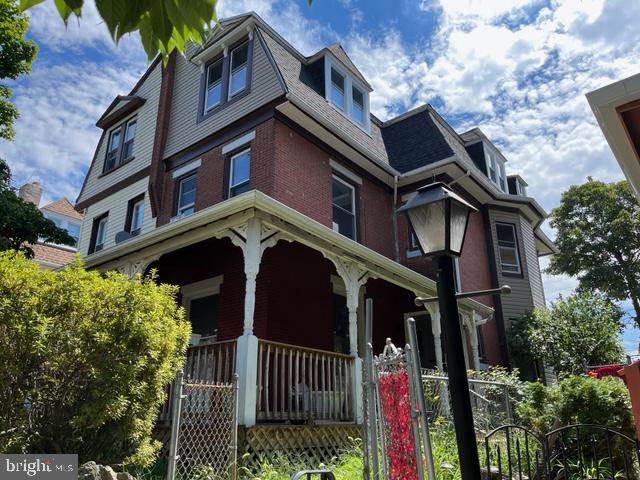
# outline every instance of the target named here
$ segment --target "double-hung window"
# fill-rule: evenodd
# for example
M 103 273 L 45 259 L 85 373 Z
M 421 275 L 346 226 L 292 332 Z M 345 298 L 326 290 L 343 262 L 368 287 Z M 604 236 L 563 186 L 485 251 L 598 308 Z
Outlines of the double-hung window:
M 356 210 L 355 187 L 338 177 L 334 175 L 332 178 L 332 199 L 333 221 L 333 229 L 353 240 L 356 240 Z
M 488 158 L 488 166 L 489 176 L 493 183 L 497 184 L 498 181 L 497 164 L 495 155 L 493 153 L 489 153 L 487 154 Z
M 419 242 L 415 233 L 412 227 L 410 225 L 409 227 L 409 250 L 411 251 L 415 251 L 420 250 L 420 247 Z
M 515 225 L 510 224 L 496 223 L 496 230 L 501 268 L 502 272 L 504 273 L 521 274 L 521 269 Z
M 207 81 L 205 93 L 205 113 L 217 106 L 222 102 L 222 88 L 223 66 L 223 58 L 208 66 L 206 81 Z
M 229 83 L 229 99 L 246 89 L 247 85 L 249 42 L 248 42 L 236 48 L 231 53 Z
M 132 159 L 134 154 L 134 144 L 137 127 L 137 120 L 135 117 L 113 129 L 110 134 L 108 139 L 106 156 L 104 168 L 105 173 L 126 162 Z
M 363 92 L 355 86 L 352 86 L 352 102 L 351 115 L 352 119 L 361 125 L 365 125 L 365 96 Z
M 331 88 L 330 99 L 333 104 L 341 110 L 345 110 L 345 77 L 339 72 L 335 68 L 331 68 Z
M 134 199 L 129 202 L 128 215 L 126 229 L 133 237 L 139 234 L 142 228 L 143 223 L 144 203 L 144 198 L 145 197 L 141 196 Z
M 180 180 L 178 187 L 178 194 L 177 217 L 180 217 L 192 214 L 195 210 L 196 184 L 197 175 L 193 174 Z
M 236 196 L 249 190 L 250 173 L 251 153 L 250 149 L 247 149 L 230 157 L 229 181 L 229 188 L 228 197 L 230 198 Z
M 111 132 L 109 137 L 109 141 L 107 147 L 107 152 L 104 171 L 108 171 L 114 168 L 118 161 L 118 157 L 122 127 L 118 127 Z
M 127 161 L 133 157 L 134 147 L 135 134 L 136 134 L 137 121 L 135 118 L 127 122 L 122 150 L 122 157 L 121 162 Z
M 106 241 L 107 230 L 108 224 L 108 214 L 105 214 L 98 217 L 93 220 L 92 233 L 92 238 L 90 244 L 88 253 L 92 253 L 97 252 L 103 249 Z

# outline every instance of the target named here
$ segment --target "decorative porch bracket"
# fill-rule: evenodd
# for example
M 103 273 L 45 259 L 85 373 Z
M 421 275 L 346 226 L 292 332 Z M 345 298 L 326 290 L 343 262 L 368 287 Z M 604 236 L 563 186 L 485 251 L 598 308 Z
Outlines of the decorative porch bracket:
M 323 255 L 333 263 L 339 276 L 341 277 L 345 285 L 346 293 L 346 301 L 349 318 L 349 332 L 350 354 L 354 359 L 353 366 L 354 370 L 353 372 L 352 393 L 354 412 L 354 418 L 357 423 L 362 423 L 363 419 L 362 386 L 362 360 L 358 354 L 358 325 L 357 321 L 361 287 L 372 277 L 367 269 L 361 265 L 357 263 L 323 251 Z
M 243 333 L 237 340 L 236 372 L 238 376 L 238 423 L 249 427 L 256 424 L 257 378 L 258 340 L 253 331 L 256 296 L 256 282 L 263 254 L 266 249 L 275 245 L 282 237 L 279 231 L 262 223 L 258 217 L 251 217 L 245 223 L 224 231 L 217 235 L 218 238 L 229 238 L 233 244 L 241 248 L 244 258 L 245 290 L 243 326 Z
M 158 260 L 160 258 L 160 254 L 156 254 L 152 255 L 133 259 L 122 264 L 117 267 L 117 271 L 122 274 L 127 275 L 133 280 L 138 274 L 142 275 L 151 263 Z

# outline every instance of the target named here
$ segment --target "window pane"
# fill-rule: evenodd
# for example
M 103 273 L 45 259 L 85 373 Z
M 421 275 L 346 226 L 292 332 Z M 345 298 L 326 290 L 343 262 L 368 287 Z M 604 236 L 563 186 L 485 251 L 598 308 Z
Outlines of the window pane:
M 104 219 L 99 221 L 96 237 L 96 246 L 100 246 L 104 244 L 105 238 L 106 237 L 107 219 Z
M 74 247 L 77 243 L 79 238 L 80 230 L 80 225 L 78 224 L 69 222 L 67 225 L 67 230 L 69 234 L 75 241 Z
M 199 334 L 203 336 L 210 336 L 215 334 L 217 329 L 217 325 L 218 295 L 212 295 L 192 300 L 190 301 L 189 317 L 192 327 L 192 333 Z
M 344 97 L 344 84 L 345 80 L 343 76 L 334 69 L 331 69 L 331 101 L 337 106 L 344 109 L 345 98 Z
M 137 122 L 138 121 L 134 120 L 128 123 L 125 137 L 125 141 L 129 141 L 134 139 L 135 137 Z
M 132 210 L 131 229 L 133 231 L 140 229 L 142 225 L 143 217 L 143 210 L 144 204 L 142 200 L 134 205 Z
M 250 177 L 250 151 L 246 151 L 232 158 L 232 164 L 231 168 L 232 174 L 230 185 L 234 186 L 244 182 L 248 181 Z
M 231 67 L 229 93 L 231 96 L 246 88 L 247 80 L 247 68 L 248 48 L 248 44 L 245 44 L 232 52 L 231 63 Z
M 350 213 L 354 213 L 353 196 L 353 189 L 348 186 L 344 183 L 334 178 L 332 184 L 332 201 L 334 205 L 340 207 Z
M 230 190 L 230 197 L 233 197 L 249 191 L 249 184 L 250 183 L 246 182 L 236 186 L 232 187 Z
M 348 238 L 355 239 L 355 220 L 354 215 L 341 209 L 340 207 L 334 206 L 333 209 L 333 221 L 338 227 L 338 232 L 348 237 Z
M 500 247 L 500 257 L 502 265 L 517 265 L 518 263 L 517 253 L 515 248 L 505 247 Z
M 499 244 L 505 244 L 509 246 L 515 246 L 515 234 L 513 226 L 509 225 L 497 224 L 496 227 L 496 231 Z
M 205 110 L 209 110 L 221 102 L 222 83 L 222 59 L 208 68 L 207 86 L 205 104 Z
M 193 205 L 195 201 L 196 187 L 196 176 L 192 176 L 188 178 L 181 181 L 180 196 L 178 209 L 178 213 L 193 213 L 193 207 L 185 209 L 186 206 Z
M 120 129 L 116 129 L 118 130 L 113 131 L 111 135 L 108 152 L 109 151 L 110 152 L 117 150 L 120 140 Z

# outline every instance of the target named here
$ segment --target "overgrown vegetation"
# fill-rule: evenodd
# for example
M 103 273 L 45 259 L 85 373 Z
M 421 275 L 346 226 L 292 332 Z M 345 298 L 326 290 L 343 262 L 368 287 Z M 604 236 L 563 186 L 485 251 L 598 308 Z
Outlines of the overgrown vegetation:
M 601 294 L 596 293 L 582 292 L 564 298 L 560 296 L 549 308 L 539 308 L 513 322 L 510 337 L 510 350 L 516 355 L 519 365 L 534 360 L 540 360 L 552 367 L 558 376 L 577 375 L 585 372 L 585 365 L 604 365 L 621 362 L 624 350 L 620 337 L 623 327 L 621 309 Z
M 164 399 L 164 389 L 184 360 L 190 329 L 174 299 L 175 288 L 165 285 L 156 285 L 152 279 L 138 278 L 132 282 L 127 276 L 112 272 L 102 275 L 95 271 L 85 271 L 79 260 L 60 272 L 45 271 L 18 252 L 1 252 L 0 257 L 0 392 L 0 451 L 35 453 L 78 453 L 80 462 L 91 460 L 112 465 L 132 464 L 147 465 L 154 461 L 159 445 L 150 439 L 158 408 Z

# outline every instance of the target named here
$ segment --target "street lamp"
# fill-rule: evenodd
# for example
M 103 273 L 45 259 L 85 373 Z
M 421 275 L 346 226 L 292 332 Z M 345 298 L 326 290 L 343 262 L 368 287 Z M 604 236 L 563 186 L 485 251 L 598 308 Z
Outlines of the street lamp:
M 406 214 L 417 239 L 423 255 L 434 257 L 434 264 L 437 274 L 437 289 L 450 389 L 452 410 L 462 477 L 465 480 L 477 480 L 481 479 L 479 460 L 469 392 L 468 382 L 455 288 L 453 258 L 461 254 L 469 216 L 475 208 L 441 182 L 436 182 L 420 188 L 417 192 L 399 211 Z

